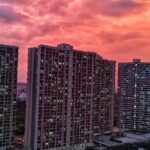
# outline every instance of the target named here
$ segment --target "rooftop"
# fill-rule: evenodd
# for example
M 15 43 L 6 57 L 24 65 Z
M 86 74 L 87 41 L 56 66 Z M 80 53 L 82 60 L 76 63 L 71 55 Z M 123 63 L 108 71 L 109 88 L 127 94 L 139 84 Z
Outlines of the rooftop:
M 127 145 L 138 144 L 136 145 L 143 143 L 149 143 L 150 145 L 150 132 L 148 133 L 140 131 L 127 131 L 125 132 L 111 132 L 103 135 L 93 141 L 94 147 L 96 144 L 96 148 L 93 150 L 97 150 L 99 148 L 110 148 L 122 146 Z
M 8 45 L 0 44 L 0 47 L 5 47 L 16 48 L 20 48 L 18 46 L 10 45 Z

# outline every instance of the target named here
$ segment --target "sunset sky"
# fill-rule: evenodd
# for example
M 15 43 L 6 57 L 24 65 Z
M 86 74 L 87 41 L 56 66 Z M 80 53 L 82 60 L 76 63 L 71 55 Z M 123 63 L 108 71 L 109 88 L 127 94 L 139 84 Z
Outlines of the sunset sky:
M 68 43 L 73 45 L 77 49 L 81 49 L 89 51 L 94 51 L 103 57 L 109 59 L 120 61 L 129 61 L 134 58 L 140 58 L 144 61 L 150 61 L 150 0 L 0 0 L 0 43 L 4 44 L 17 45 L 20 47 L 19 54 L 19 75 L 18 77 L 19 81 L 26 81 L 27 63 L 27 47 L 37 46 L 39 44 L 44 44 L 55 45 L 59 43 Z

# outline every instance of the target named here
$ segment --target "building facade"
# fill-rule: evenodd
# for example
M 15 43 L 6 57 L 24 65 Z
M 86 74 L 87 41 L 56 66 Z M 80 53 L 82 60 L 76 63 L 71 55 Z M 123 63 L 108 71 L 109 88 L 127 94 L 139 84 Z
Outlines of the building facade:
M 18 59 L 18 47 L 14 46 L 4 45 L 0 45 L 0 150 L 5 150 L 13 146 L 15 130 L 15 126 L 16 110 L 16 101 L 17 77 Z
M 150 130 L 150 63 L 144 62 L 139 61 L 141 60 L 136 59 L 132 61 L 134 62 L 126 63 L 119 63 L 119 76 L 118 81 L 119 79 L 119 86 L 118 93 L 119 103 L 120 127 L 124 129 L 128 129 L 145 130 Z
M 93 137 L 98 131 L 103 130 L 110 130 L 111 126 L 109 123 L 112 123 L 112 117 L 113 89 L 114 80 L 112 76 L 109 83 L 109 77 L 114 73 L 115 67 L 115 62 L 104 60 L 95 53 L 91 52 L 86 52 L 78 50 L 74 50 L 72 46 L 67 44 L 61 44 L 56 47 L 41 45 L 37 48 L 29 48 L 28 59 L 28 81 L 27 104 L 26 125 L 26 129 L 25 144 L 27 148 L 31 148 L 31 150 L 63 150 L 61 149 L 70 150 L 70 149 L 75 150 L 84 149 L 86 144 L 92 141 Z M 102 101 L 106 106 L 106 112 L 101 112 L 100 104 Z M 106 120 L 109 125 L 100 125 L 106 122 L 102 121 L 106 114 L 107 116 Z M 96 108 L 99 112 L 94 113 L 96 105 L 95 104 L 96 100 L 100 107 Z M 98 85 L 96 90 L 95 82 L 102 82 L 104 82 Z M 98 65 L 103 68 L 96 70 Z M 105 75 L 98 76 L 104 71 Z M 99 125 L 95 120 L 99 118 Z M 100 113 L 101 114 L 101 118 L 97 116 Z M 96 96 L 97 93 L 100 96 Z M 103 65 L 100 66 L 101 62 Z M 104 96 L 102 100 L 102 95 Z M 109 92 L 109 96 L 107 95 Z
M 93 113 L 93 138 L 97 138 L 101 133 L 112 130 L 114 125 L 113 124 L 113 110 L 114 102 L 115 84 L 115 63 L 114 61 L 110 61 L 97 57 L 95 63 L 95 73 L 94 90 L 94 94 Z

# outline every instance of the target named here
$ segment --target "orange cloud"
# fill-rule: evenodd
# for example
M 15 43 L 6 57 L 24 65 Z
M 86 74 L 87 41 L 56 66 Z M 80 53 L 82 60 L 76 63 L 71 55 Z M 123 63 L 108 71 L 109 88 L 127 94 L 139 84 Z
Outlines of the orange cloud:
M 98 0 L 33 0 L 35 1 L 27 0 L 0 0 L 0 35 L 1 33 L 0 39 L 1 43 L 18 45 L 20 46 L 19 59 L 19 81 L 26 81 L 27 63 L 27 48 L 32 46 L 36 46 L 41 43 L 54 45 L 60 43 L 64 42 L 72 44 L 76 48 L 88 50 L 92 50 L 96 52 L 105 58 L 112 59 L 119 61 L 128 61 L 134 58 L 140 58 L 146 61 L 150 61 L 150 46 L 149 42 L 150 34 L 150 5 L 149 1 L 144 0 L 104 0 L 106 1 Z

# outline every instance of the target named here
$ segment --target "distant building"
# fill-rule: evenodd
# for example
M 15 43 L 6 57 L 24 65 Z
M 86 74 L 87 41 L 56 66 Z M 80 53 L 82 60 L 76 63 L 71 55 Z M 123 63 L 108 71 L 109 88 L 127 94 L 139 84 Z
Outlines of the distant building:
M 17 86 L 17 97 L 19 101 L 25 101 L 27 96 L 27 84 L 25 83 L 18 83 Z
M 120 127 L 124 129 L 128 129 L 145 130 L 150 131 L 150 63 L 148 62 L 142 62 L 138 59 L 134 59 L 133 62 L 125 63 L 119 63 L 119 76 L 118 80 L 119 84 L 118 91 L 119 103 Z
M 18 58 L 18 47 L 14 46 L 4 45 L 0 45 L 0 150 L 5 150 L 13 146 L 15 130 L 16 106 L 16 98 L 17 82 L 17 78 Z
M 113 106 L 114 101 L 115 85 L 115 63 L 114 61 L 110 61 L 97 57 L 95 61 L 95 80 L 93 85 L 94 87 L 94 94 L 93 111 L 93 138 L 97 137 L 98 136 L 103 132 L 107 131 L 111 131 L 113 128 L 113 110 L 114 104 Z
M 28 79 L 27 102 L 26 127 L 25 144 L 27 149 L 31 148 L 31 150 L 63 150 L 61 149 L 72 150 L 84 149 L 86 143 L 90 143 L 94 137 L 98 136 L 100 132 L 111 130 L 113 121 L 112 117 L 114 89 L 115 73 L 115 62 L 106 60 L 104 60 L 94 52 L 86 52 L 78 50 L 74 50 L 72 46 L 67 44 L 61 44 L 56 47 L 41 45 L 37 48 L 30 48 L 28 55 Z

